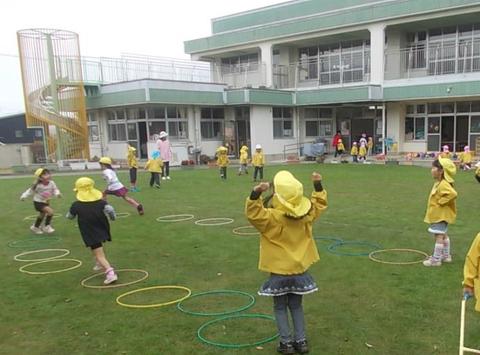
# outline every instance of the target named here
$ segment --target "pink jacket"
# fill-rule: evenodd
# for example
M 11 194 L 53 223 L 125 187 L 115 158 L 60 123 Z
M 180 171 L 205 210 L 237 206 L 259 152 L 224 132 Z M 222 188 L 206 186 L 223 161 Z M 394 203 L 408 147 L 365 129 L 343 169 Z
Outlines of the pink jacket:
M 172 152 L 171 148 L 170 143 L 168 140 L 162 141 L 160 138 L 157 142 L 157 147 L 160 152 L 161 159 L 165 162 L 165 161 L 169 162 L 172 158 Z

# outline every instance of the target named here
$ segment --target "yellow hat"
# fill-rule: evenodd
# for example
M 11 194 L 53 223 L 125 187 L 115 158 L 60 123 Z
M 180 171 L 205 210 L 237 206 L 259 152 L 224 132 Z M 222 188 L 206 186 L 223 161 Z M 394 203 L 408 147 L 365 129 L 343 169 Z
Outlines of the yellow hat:
M 447 182 L 452 183 L 454 182 L 454 177 L 456 174 L 456 167 L 455 165 L 450 159 L 446 158 L 441 158 L 440 156 L 439 161 L 440 165 L 441 165 L 444 172 L 444 177 Z
M 241 151 L 248 151 L 248 147 L 245 145 L 243 145 L 240 150 Z
M 128 151 L 132 152 L 136 151 L 136 148 L 132 146 L 129 145 L 128 147 Z
M 77 192 L 76 197 L 78 201 L 85 202 L 91 202 L 100 200 L 103 196 L 102 192 L 94 188 L 94 181 L 87 177 L 82 177 L 76 180 L 75 185 L 74 191 Z
M 274 185 L 275 193 L 273 199 L 273 207 L 283 211 L 288 215 L 295 217 L 301 217 L 307 214 L 311 207 L 311 201 L 304 196 L 303 195 L 303 186 L 289 171 L 279 171 L 274 178 Z
M 98 161 L 100 162 L 98 163 L 111 165 L 112 163 L 112 162 L 111 158 L 107 157 L 103 157 Z
M 223 152 L 221 153 L 228 152 L 228 149 L 226 147 L 222 146 L 221 145 L 218 149 L 218 152 Z
M 39 168 L 34 172 L 34 176 L 38 178 L 41 176 L 45 169 L 43 168 Z

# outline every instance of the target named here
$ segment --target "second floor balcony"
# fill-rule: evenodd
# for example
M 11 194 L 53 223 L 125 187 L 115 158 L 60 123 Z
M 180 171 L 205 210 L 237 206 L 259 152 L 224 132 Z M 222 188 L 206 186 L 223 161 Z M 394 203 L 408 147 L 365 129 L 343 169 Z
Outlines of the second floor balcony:
M 394 51 L 386 51 L 385 58 L 385 80 L 406 79 L 455 74 L 466 74 L 474 72 L 480 72 L 480 41 L 465 41 L 458 44 L 430 43 L 423 45 L 418 45 Z

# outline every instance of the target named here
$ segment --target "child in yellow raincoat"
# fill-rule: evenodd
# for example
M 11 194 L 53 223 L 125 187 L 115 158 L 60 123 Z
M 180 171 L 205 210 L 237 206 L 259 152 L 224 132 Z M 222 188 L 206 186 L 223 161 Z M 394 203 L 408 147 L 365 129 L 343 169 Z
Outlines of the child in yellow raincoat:
M 350 154 L 351 154 L 353 163 L 354 162 L 358 162 L 358 149 L 357 142 L 353 142 L 353 143 Z
M 222 146 L 217 149 L 217 166 L 219 167 L 220 171 L 220 175 L 221 179 L 226 180 L 227 178 L 227 165 L 228 167 L 230 161 L 229 160 L 228 155 L 227 157 L 228 148 Z
M 480 245 L 480 232 L 474 240 L 466 257 L 464 268 L 464 278 L 463 282 L 464 290 L 464 296 L 468 299 L 474 295 L 477 300 L 475 310 L 480 312 Z
M 145 170 L 149 171 L 151 175 L 150 180 L 150 184 L 149 182 L 150 187 L 160 188 L 160 175 L 162 172 L 163 162 L 160 157 L 160 153 L 159 151 L 155 151 L 147 162 L 145 166 Z
M 256 150 L 252 158 L 252 164 L 254 167 L 254 172 L 253 181 L 257 181 L 257 175 L 261 181 L 263 178 L 263 168 L 265 164 L 265 158 L 261 144 L 257 144 L 255 148 Z
M 473 161 L 472 153 L 470 150 L 469 146 L 465 146 L 464 149 L 464 153 L 463 151 L 460 155 L 460 166 L 465 172 L 465 170 L 469 170 L 471 169 L 472 159 Z
M 239 170 L 238 175 L 242 175 L 243 173 L 248 174 L 248 170 L 247 166 L 248 162 L 248 148 L 246 145 L 242 145 L 241 149 L 240 150 L 240 166 Z
M 319 255 L 312 233 L 312 227 L 314 222 L 327 207 L 327 194 L 322 185 L 321 175 L 315 172 L 312 176 L 314 191 L 310 199 L 303 196 L 303 186 L 289 171 L 280 171 L 275 176 L 273 182 L 273 189 L 274 193 L 271 199 L 271 208 L 265 208 L 261 194 L 269 189 L 271 184 L 264 182 L 254 187 L 245 204 L 245 213 L 250 223 L 261 233 L 260 244 L 259 269 L 270 273 L 270 277 L 261 287 L 257 294 L 265 296 L 273 296 L 274 312 L 277 325 L 280 336 L 280 342 L 277 351 L 284 354 L 305 353 L 309 351 L 306 338 L 302 302 L 303 295 L 318 291 L 317 285 L 313 278 L 307 271 L 310 266 L 319 260 Z M 294 331 L 292 340 L 288 318 L 287 308 L 292 316 Z
M 139 190 L 136 185 L 138 164 L 136 153 L 136 148 L 135 148 L 130 145 L 128 145 L 127 157 L 127 161 L 129 168 L 130 180 L 131 188 L 130 186 L 130 191 L 135 192 L 139 192 Z
M 475 176 L 476 180 L 480 183 L 480 162 L 477 162 L 476 166 L 475 164 L 476 169 L 475 172 Z
M 426 266 L 441 266 L 443 262 L 451 263 L 452 259 L 450 253 L 450 240 L 447 234 L 448 225 L 455 222 L 457 213 L 456 206 L 456 201 L 457 193 L 453 187 L 454 177 L 456 173 L 456 167 L 450 159 L 440 158 L 432 163 L 431 173 L 435 182 L 429 196 L 426 214 L 424 221 L 430 224 L 428 231 L 434 235 L 435 241 L 434 252 L 429 258 L 422 263 Z
M 364 162 L 366 159 L 367 151 L 366 144 L 363 142 L 362 141 L 359 149 L 358 160 L 362 162 Z

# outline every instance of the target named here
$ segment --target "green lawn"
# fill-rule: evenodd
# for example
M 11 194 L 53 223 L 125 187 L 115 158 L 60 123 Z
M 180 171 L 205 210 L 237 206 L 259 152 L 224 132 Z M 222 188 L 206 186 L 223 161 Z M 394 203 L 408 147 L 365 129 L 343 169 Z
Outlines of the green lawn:
M 100 290 L 82 288 L 80 281 L 91 274 L 92 260 L 89 250 L 84 247 L 75 222 L 59 217 L 52 222 L 61 241 L 43 242 L 32 248 L 9 248 L 7 242 L 32 237 L 24 217 L 35 213 L 31 201 L 19 202 L 19 195 L 31 184 L 32 178 L 0 179 L 0 197 L 4 205 L 0 212 L 1 233 L 0 354 L 211 354 L 229 353 L 248 354 L 275 354 L 276 341 L 263 345 L 263 349 L 225 350 L 202 344 L 196 338 L 197 328 L 212 318 L 186 315 L 178 311 L 175 306 L 149 309 L 130 309 L 116 305 L 115 298 L 122 293 L 137 288 L 158 285 L 180 285 L 188 287 L 195 293 L 219 289 L 238 290 L 254 294 L 267 275 L 257 270 L 258 238 L 254 236 L 235 236 L 231 229 L 248 224 L 243 212 L 244 201 L 253 185 L 250 176 L 236 176 L 232 167 L 227 182 L 220 181 L 217 169 L 172 171 L 172 181 L 163 182 L 160 190 L 148 188 L 148 174 L 140 174 L 141 193 L 129 194 L 144 203 L 146 214 L 142 218 L 126 203 L 114 197 L 108 198 L 118 212 L 131 212 L 131 216 L 112 222 L 113 242 L 107 245 L 107 255 L 116 268 L 137 268 L 147 270 L 151 276 L 141 283 L 123 288 Z M 458 348 L 462 272 L 464 259 L 471 242 L 480 229 L 478 215 L 478 197 L 480 186 L 470 173 L 458 172 L 455 189 L 459 192 L 457 223 L 450 228 L 454 262 L 439 268 L 426 268 L 421 265 L 397 266 L 374 263 L 364 256 L 356 257 L 335 255 L 327 251 L 328 242 L 318 241 L 321 260 L 310 268 L 319 285 L 320 291 L 304 298 L 308 337 L 313 354 L 456 354 Z M 303 183 L 307 194 L 312 191 L 309 175 L 316 169 L 322 173 L 329 196 L 329 208 L 314 226 L 315 236 L 342 238 L 348 241 L 371 241 L 387 248 L 412 248 L 430 253 L 434 245 L 423 220 L 428 194 L 433 183 L 429 169 L 397 166 L 309 165 L 292 165 L 288 167 L 266 166 L 266 178 L 271 179 L 276 171 L 286 167 Z M 17 269 L 25 263 L 13 261 L 14 255 L 23 251 L 51 247 L 70 249 L 70 257 L 83 261 L 82 267 L 64 273 L 34 276 L 21 273 Z M 205 334 L 212 340 L 244 343 L 270 336 L 276 332 L 275 324 L 269 320 L 239 319 L 212 326 Z M 195 218 L 228 217 L 236 219 L 233 224 L 214 227 L 200 227 L 190 221 L 166 224 L 154 221 L 159 215 L 194 213 Z M 216 297 L 195 299 L 185 304 L 189 309 L 216 312 L 245 304 L 248 300 L 241 297 Z M 76 176 L 53 176 L 63 195 L 63 199 L 52 201 L 53 208 L 63 216 L 74 199 L 73 186 Z M 466 346 L 480 349 L 480 315 L 473 312 L 473 302 L 469 302 L 467 313 Z M 168 290 L 130 296 L 124 300 L 131 302 L 162 302 L 183 296 L 183 291 Z M 272 299 L 256 296 L 257 303 L 247 313 L 272 314 Z M 343 247 L 342 251 L 367 251 L 364 247 Z M 102 190 L 105 184 L 97 173 L 93 177 Z M 132 280 L 132 275 L 123 274 L 123 280 Z M 126 182 L 127 174 L 122 172 L 119 177 Z

